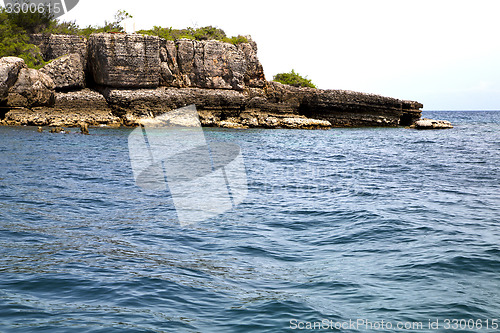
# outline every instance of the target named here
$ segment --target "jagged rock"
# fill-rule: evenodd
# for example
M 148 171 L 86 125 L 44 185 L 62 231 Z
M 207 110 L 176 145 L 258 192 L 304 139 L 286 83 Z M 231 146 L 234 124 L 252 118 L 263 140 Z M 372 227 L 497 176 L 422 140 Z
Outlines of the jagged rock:
M 82 63 L 80 55 L 73 53 L 61 57 L 52 61 L 41 69 L 39 70 L 43 73 L 47 74 L 53 81 L 56 89 L 72 89 L 83 88 L 85 85 L 85 78 L 84 67 Z
M 7 105 L 11 107 L 25 107 L 50 106 L 55 103 L 55 95 L 54 91 L 55 87 L 51 78 L 47 75 L 35 69 L 22 68 L 19 72 L 18 77 L 16 82 L 9 90 L 8 100 Z
M 101 33 L 97 34 L 92 34 L 89 39 L 89 57 L 90 67 L 94 80 L 97 84 L 109 87 L 124 88 L 154 88 L 159 85 L 160 75 L 160 53 L 159 44 L 160 40 L 158 37 L 132 34 L 118 34 Z
M 247 66 L 246 71 L 244 77 L 245 85 L 249 87 L 253 87 L 262 88 L 266 86 L 266 81 L 263 67 L 258 59 L 257 54 L 257 45 L 255 41 L 250 41 L 247 43 L 242 43 L 238 45 L 238 49 L 244 54 Z
M 24 60 L 20 58 L 14 57 L 4 57 L 0 59 L 0 102 L 4 102 L 7 97 L 9 89 L 14 85 L 17 80 L 19 72 L 22 68 L 26 68 Z
M 452 124 L 448 121 L 440 120 L 433 120 L 431 119 L 423 118 L 420 120 L 416 121 L 412 128 L 421 129 L 448 129 L 453 128 Z
M 30 37 L 30 43 L 39 47 L 45 61 L 53 60 L 65 55 L 75 53 L 80 55 L 82 66 L 86 69 L 88 57 L 87 44 L 87 39 L 83 37 L 74 35 L 41 34 L 32 34 Z
M 173 87 L 181 87 L 185 86 L 183 79 L 180 75 L 179 68 L 177 61 L 177 48 L 175 42 L 170 40 L 160 39 L 160 58 L 161 62 L 160 69 L 161 72 L 160 85 L 164 86 Z

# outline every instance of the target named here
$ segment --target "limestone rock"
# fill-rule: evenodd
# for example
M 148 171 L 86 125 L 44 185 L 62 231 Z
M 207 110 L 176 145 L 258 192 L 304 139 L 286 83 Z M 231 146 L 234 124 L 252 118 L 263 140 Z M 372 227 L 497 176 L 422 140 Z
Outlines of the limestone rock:
M 121 124 L 121 119 L 113 114 L 111 109 L 102 95 L 90 89 L 84 89 L 80 91 L 62 92 L 56 92 L 56 101 L 54 106 L 48 107 L 34 107 L 31 109 L 22 109 L 14 108 L 7 112 L 5 116 L 6 123 L 10 125 L 52 126 L 69 127 L 79 127 L 83 121 L 90 126 L 100 126 L 119 127 Z
M 132 34 L 118 34 L 101 33 L 97 34 L 92 34 L 89 39 L 89 65 L 95 82 L 99 85 L 118 88 L 154 88 L 159 85 L 160 75 L 160 51 L 159 44 L 160 40 L 158 37 Z
M 242 43 L 238 45 L 238 49 L 243 52 L 246 62 L 247 68 L 244 77 L 245 85 L 249 87 L 255 87 L 262 88 L 266 86 L 266 81 L 263 67 L 258 59 L 257 54 L 257 44 L 253 41 L 246 43 Z
M 74 35 L 41 34 L 30 35 L 30 43 L 38 46 L 43 56 L 45 61 L 53 60 L 65 55 L 75 53 L 80 55 L 82 66 L 86 69 L 88 57 L 87 44 L 87 39 L 83 37 Z
M 253 87 L 262 87 L 266 84 L 262 67 L 256 55 L 256 43 L 244 43 L 237 46 L 232 44 L 214 40 L 202 41 L 198 41 L 183 39 L 176 42 L 177 50 L 175 52 L 170 43 L 165 46 L 166 52 L 162 52 L 168 63 L 170 69 L 174 78 L 172 86 L 195 87 L 213 89 L 226 89 L 243 90 L 246 86 Z M 175 57 L 177 61 L 177 64 L 172 61 Z M 167 86 L 170 85 L 166 79 Z
M 53 81 L 56 89 L 72 89 L 83 88 L 85 85 L 85 75 L 83 66 L 80 55 L 73 53 L 61 57 L 52 61 L 41 69 L 39 70 L 43 73 L 47 74 Z
M 304 118 L 298 117 L 292 118 L 283 118 L 281 121 L 281 126 L 285 128 L 298 129 L 326 129 L 332 127 L 332 125 L 329 121 L 323 120 L 313 119 L 302 117 Z
M 175 87 L 181 87 L 185 86 L 182 78 L 180 75 L 179 66 L 177 60 L 177 48 L 175 42 L 170 40 L 160 39 L 160 58 L 161 62 L 160 69 L 161 72 L 160 85 L 164 86 Z
M 54 91 L 55 87 L 51 78 L 47 75 L 35 69 L 22 68 L 19 72 L 16 83 L 9 89 L 8 102 L 8 106 L 23 107 L 50 106 L 55 103 L 55 95 Z
M 17 79 L 19 72 L 22 68 L 26 68 L 26 66 L 23 59 L 15 57 L 4 57 L 0 59 L 0 102 L 4 101 L 7 97 L 8 92 L 10 88 L 14 85 Z
M 421 129 L 448 129 L 453 128 L 452 124 L 448 121 L 442 120 L 435 120 L 424 118 L 422 118 L 422 119 L 415 122 L 414 126 L 412 126 L 412 128 Z

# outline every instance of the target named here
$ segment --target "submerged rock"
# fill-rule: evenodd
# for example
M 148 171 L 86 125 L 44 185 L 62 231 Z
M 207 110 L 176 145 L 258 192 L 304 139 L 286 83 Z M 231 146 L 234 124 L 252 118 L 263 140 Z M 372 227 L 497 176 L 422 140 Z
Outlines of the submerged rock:
M 63 133 L 65 132 L 63 128 L 61 127 L 54 127 L 50 129 L 50 133 Z
M 80 127 L 81 134 L 85 135 L 89 135 L 88 124 L 84 122 L 83 122 L 79 124 L 79 129 Z

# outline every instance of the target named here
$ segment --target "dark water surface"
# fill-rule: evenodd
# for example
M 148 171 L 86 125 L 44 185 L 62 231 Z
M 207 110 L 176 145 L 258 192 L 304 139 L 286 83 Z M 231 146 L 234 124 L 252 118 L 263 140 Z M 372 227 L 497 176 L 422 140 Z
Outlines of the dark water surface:
M 418 131 L 401 128 L 332 129 L 327 131 L 206 129 L 205 135 L 211 140 L 232 142 L 242 146 L 250 193 L 240 206 L 216 218 L 190 226 L 180 226 L 170 197 L 164 192 L 145 192 L 135 185 L 128 153 L 128 129 L 91 129 L 91 136 L 37 133 L 35 128 L 0 128 L 0 332 L 285 332 L 323 320 L 329 330 L 344 324 L 340 331 L 398 331 L 397 323 L 418 325 L 407 331 L 445 332 L 446 319 L 474 319 L 459 332 L 498 331 L 493 323 L 500 321 L 500 112 L 426 112 L 425 116 L 453 121 L 455 129 L 440 131 Z M 346 329 L 348 321 L 364 320 L 367 325 Z M 429 319 L 440 323 L 437 330 L 428 329 Z M 392 329 L 380 324 L 390 322 Z

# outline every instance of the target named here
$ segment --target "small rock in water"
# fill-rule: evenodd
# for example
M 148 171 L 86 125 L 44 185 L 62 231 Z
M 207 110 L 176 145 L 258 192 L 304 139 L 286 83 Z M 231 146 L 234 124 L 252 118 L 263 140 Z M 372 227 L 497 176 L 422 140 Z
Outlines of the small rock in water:
M 55 127 L 50 129 L 50 133 L 63 133 L 65 132 L 63 128 L 61 127 Z
M 40 134 L 41 133 L 43 132 L 43 128 L 39 126 L 37 130 Z
M 419 120 L 412 126 L 410 127 L 417 129 L 446 129 L 453 128 L 452 124 L 448 121 L 442 120 L 435 120 L 424 118 L 423 118 Z
M 81 134 L 88 135 L 89 135 L 88 124 L 86 123 L 80 123 L 79 125 L 81 132 Z

